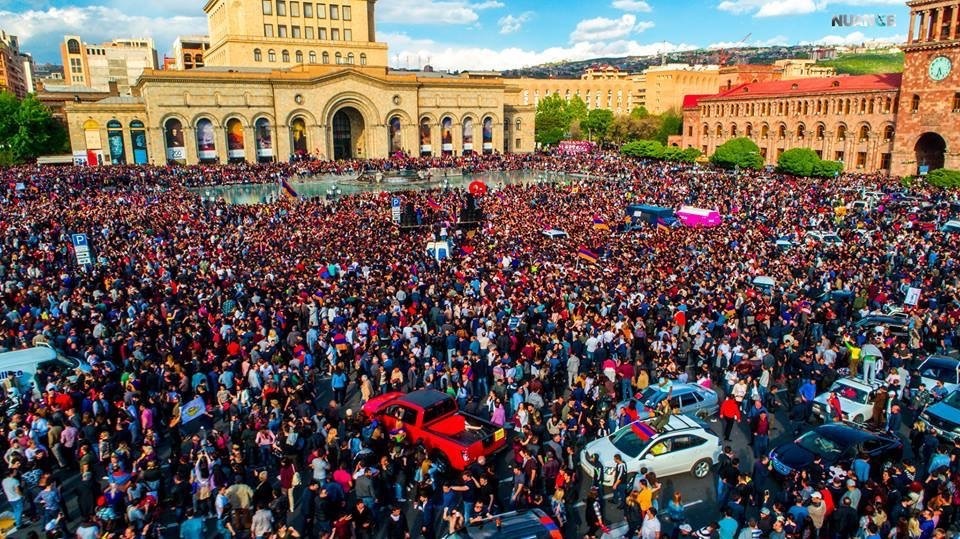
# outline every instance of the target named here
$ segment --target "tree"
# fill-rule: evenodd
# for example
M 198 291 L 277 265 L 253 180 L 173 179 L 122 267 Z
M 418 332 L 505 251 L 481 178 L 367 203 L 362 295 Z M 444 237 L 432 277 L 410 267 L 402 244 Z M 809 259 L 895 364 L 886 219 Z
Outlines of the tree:
M 666 145 L 670 136 L 682 134 L 682 118 L 674 109 L 670 109 L 659 117 L 660 125 L 656 137 L 662 144 Z
M 659 141 L 653 140 L 639 140 L 626 143 L 621 149 L 621 153 L 629 157 L 639 158 L 662 159 L 664 158 L 665 149 Z
M 643 106 L 638 106 L 631 110 L 630 116 L 640 119 L 648 117 L 650 115 L 647 109 Z
M 566 111 L 566 102 L 557 92 L 538 101 L 535 119 L 535 140 L 542 145 L 554 145 L 565 137 L 570 127 L 570 121 Z
M 586 119 L 589 113 L 586 103 L 577 95 L 575 95 L 565 102 L 565 112 L 569 120 L 569 121 L 578 120 L 582 121 Z
M 815 163 L 811 172 L 811 177 L 832 178 L 843 172 L 843 163 L 839 161 L 830 161 L 821 159 Z
M 947 169 L 937 169 L 928 173 L 925 177 L 926 182 L 934 186 L 949 189 L 955 189 L 960 187 L 960 171 Z
M 591 140 L 603 141 L 606 140 L 607 134 L 614 119 L 612 111 L 605 109 L 594 109 L 589 111 L 587 118 L 580 122 L 581 131 L 587 131 Z
M 4 154 L 3 161 L 25 162 L 42 155 L 66 151 L 67 136 L 64 127 L 53 118 L 50 110 L 31 95 L 25 99 L 19 100 L 11 94 L 2 91 L 0 95 L 0 153 Z
M 720 145 L 710 159 L 713 164 L 720 167 L 731 169 L 736 167 L 757 169 L 763 166 L 763 159 L 760 155 L 759 148 L 753 141 L 745 137 L 738 137 L 730 140 Z
M 629 141 L 640 140 L 653 139 L 658 129 L 658 122 L 656 118 L 652 117 L 638 118 L 633 116 L 621 115 L 615 117 L 611 123 L 608 132 L 608 139 L 617 144 L 622 144 Z
M 811 176 L 815 165 L 821 160 L 814 151 L 807 148 L 793 148 L 783 152 L 778 159 L 777 171 L 798 176 Z

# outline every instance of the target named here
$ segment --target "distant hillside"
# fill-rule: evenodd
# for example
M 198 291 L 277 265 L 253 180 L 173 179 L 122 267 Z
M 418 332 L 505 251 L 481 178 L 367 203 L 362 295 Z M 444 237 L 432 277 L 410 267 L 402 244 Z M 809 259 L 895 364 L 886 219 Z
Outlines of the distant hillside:
M 904 57 L 902 52 L 896 53 L 868 53 L 844 55 L 832 60 L 818 62 L 818 65 L 834 67 L 839 74 L 859 75 L 885 73 L 898 73 L 903 71 Z

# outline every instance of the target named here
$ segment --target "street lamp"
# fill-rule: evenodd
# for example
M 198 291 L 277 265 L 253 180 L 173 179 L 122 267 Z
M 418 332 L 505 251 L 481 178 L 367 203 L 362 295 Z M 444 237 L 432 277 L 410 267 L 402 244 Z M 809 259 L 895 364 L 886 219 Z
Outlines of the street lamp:
M 338 197 L 342 195 L 342 191 L 337 184 L 334 184 L 326 190 L 326 199 L 329 201 L 334 201 Z
M 444 176 L 440 183 L 440 186 L 443 190 L 445 192 L 449 191 L 450 187 L 450 181 L 448 177 Z

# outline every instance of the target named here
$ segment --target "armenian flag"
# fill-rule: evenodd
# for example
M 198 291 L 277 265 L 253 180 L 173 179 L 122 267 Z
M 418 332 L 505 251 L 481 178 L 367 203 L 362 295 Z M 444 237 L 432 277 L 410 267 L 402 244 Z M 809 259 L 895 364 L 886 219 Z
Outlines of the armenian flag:
M 292 187 L 284 178 L 280 178 L 280 184 L 281 192 L 287 197 L 291 199 L 298 199 L 299 195 Z
M 646 441 L 648 440 L 656 434 L 656 431 L 651 426 L 643 422 L 637 421 L 631 424 L 631 429 L 641 440 Z
M 660 232 L 665 232 L 665 233 L 670 231 L 670 227 L 667 224 L 662 218 L 658 218 L 657 221 L 657 230 Z
M 587 262 L 592 264 L 596 264 L 599 259 L 599 255 L 594 251 L 584 246 L 581 246 L 578 251 L 578 257 L 583 260 Z
M 434 197 L 428 197 L 426 201 L 427 205 L 432 209 L 435 211 L 439 211 L 441 209 L 441 205 L 432 198 Z
M 598 215 L 593 217 L 593 229 L 596 230 L 610 230 L 610 229 L 607 223 L 603 218 Z

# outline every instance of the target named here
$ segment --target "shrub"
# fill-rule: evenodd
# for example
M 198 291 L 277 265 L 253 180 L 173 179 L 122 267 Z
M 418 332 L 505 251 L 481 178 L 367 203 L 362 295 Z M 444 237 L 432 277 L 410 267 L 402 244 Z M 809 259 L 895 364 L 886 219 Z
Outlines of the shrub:
M 947 169 L 937 169 L 928 173 L 925 177 L 925 181 L 931 185 L 947 189 L 954 189 L 960 187 L 960 171 Z
M 780 155 L 777 166 L 777 171 L 798 176 L 811 176 L 815 165 L 821 160 L 814 151 L 806 148 L 795 148 L 787 150 Z
M 629 157 L 642 158 L 663 159 L 665 154 L 665 148 L 659 141 L 651 140 L 640 140 L 626 143 L 621 149 L 621 153 Z
M 843 172 L 843 163 L 838 161 L 819 160 L 814 165 L 810 175 L 815 177 L 828 178 L 832 178 Z
M 759 148 L 751 139 L 744 137 L 738 137 L 730 140 L 720 145 L 711 157 L 711 162 L 715 165 L 723 168 L 732 169 L 736 167 L 757 169 L 763 166 L 763 159 L 760 154 Z

